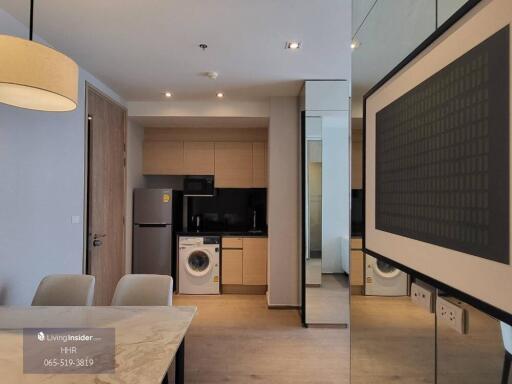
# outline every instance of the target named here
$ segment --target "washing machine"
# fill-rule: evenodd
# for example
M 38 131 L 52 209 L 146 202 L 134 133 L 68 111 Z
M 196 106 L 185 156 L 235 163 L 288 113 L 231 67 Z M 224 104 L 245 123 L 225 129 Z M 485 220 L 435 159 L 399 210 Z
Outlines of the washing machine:
M 179 237 L 178 272 L 178 290 L 180 294 L 220 294 L 220 237 L 216 236 L 195 236 L 191 237 Z
M 382 296 L 403 296 L 408 295 L 409 278 L 407 274 L 382 260 L 366 255 L 365 260 L 366 268 L 365 273 L 365 295 Z

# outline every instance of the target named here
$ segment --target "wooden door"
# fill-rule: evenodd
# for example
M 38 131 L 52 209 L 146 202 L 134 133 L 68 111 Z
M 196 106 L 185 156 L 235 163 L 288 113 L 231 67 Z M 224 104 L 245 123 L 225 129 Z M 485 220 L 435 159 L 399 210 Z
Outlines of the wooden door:
M 124 222 L 126 181 L 125 158 L 126 126 L 126 110 L 92 88 L 88 86 L 87 93 L 88 127 L 88 211 L 87 226 L 88 230 L 87 255 L 87 273 L 96 276 L 94 305 L 110 305 L 111 300 L 117 283 L 125 272 L 125 226 Z
M 143 173 L 147 175 L 180 175 L 184 174 L 184 169 L 183 165 L 184 157 L 184 146 L 182 141 L 145 141 L 143 148 Z
M 243 285 L 267 285 L 267 238 L 257 237 L 252 238 L 248 237 L 243 238 Z
M 215 145 L 215 188 L 251 188 L 253 176 L 252 173 L 252 143 L 242 142 L 217 142 Z
M 260 142 L 262 143 L 253 143 L 253 188 L 267 188 L 267 154 L 266 143 Z
M 204 142 L 184 141 L 184 174 L 189 175 L 214 175 L 214 142 Z

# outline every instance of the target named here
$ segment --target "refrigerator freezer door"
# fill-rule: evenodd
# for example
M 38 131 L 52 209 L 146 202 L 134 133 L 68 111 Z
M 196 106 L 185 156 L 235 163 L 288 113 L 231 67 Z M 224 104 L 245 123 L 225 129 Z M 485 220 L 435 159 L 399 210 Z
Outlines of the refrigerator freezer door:
M 133 237 L 133 273 L 140 274 L 156 274 L 171 275 L 172 270 L 171 266 L 172 252 L 172 225 L 158 226 L 135 225 Z
M 173 202 L 171 189 L 134 189 L 134 213 L 133 222 L 137 224 L 172 224 L 172 210 Z

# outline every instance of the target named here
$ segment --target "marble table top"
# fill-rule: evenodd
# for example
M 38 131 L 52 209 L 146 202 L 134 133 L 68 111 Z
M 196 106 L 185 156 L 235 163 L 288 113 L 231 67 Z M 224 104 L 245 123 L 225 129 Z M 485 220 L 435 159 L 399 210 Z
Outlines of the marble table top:
M 159 384 L 166 373 L 196 313 L 196 307 L 0 307 L 0 383 L 50 383 L 54 384 L 85 383 L 105 384 L 116 383 Z M 116 328 L 116 368 L 114 374 L 23 374 L 23 328 Z

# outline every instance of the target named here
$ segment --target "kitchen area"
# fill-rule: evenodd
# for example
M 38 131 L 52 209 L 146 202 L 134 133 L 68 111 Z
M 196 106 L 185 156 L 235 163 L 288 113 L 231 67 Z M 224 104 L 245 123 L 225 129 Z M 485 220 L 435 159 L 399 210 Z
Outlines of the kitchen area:
M 244 128 L 176 128 L 144 127 L 142 155 L 142 170 L 145 188 L 133 188 L 133 236 L 132 273 L 153 274 L 167 274 L 173 276 L 175 293 L 185 295 L 254 294 L 264 295 L 267 290 L 268 239 L 267 222 L 267 156 L 268 128 L 264 126 Z

